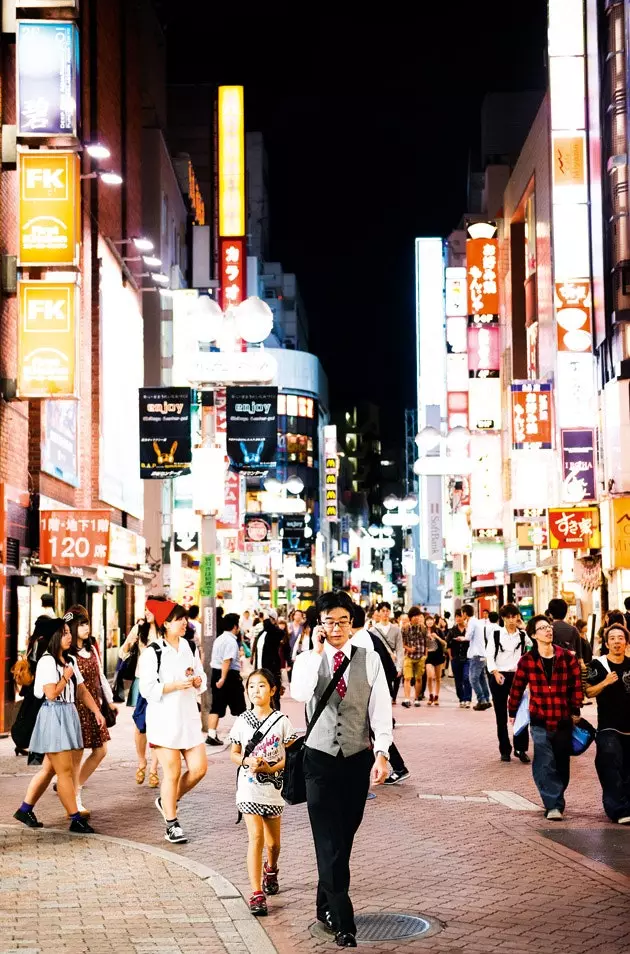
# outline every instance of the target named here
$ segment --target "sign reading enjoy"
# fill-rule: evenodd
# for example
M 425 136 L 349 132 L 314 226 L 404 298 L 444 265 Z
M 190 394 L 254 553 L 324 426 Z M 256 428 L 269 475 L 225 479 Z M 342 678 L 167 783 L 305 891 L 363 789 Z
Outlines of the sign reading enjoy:
M 140 388 L 139 393 L 140 437 L 140 477 L 144 479 L 161 479 L 190 474 L 192 458 L 191 433 L 191 393 L 189 388 L 164 388 Z
M 235 470 L 261 474 L 276 467 L 277 437 L 277 411 L 278 393 L 277 388 L 227 387 L 227 450 L 231 465 Z

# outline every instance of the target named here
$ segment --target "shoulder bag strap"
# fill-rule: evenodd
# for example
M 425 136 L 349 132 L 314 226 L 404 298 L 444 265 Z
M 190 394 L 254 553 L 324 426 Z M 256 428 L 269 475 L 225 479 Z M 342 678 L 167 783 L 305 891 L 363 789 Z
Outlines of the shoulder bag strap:
M 606 656 L 597 657 L 597 660 L 607 673 L 611 674 L 611 670 Z
M 277 713 L 273 712 L 266 718 L 256 731 L 246 746 L 243 753 L 243 758 L 247 757 L 252 754 L 254 749 L 262 740 L 273 727 L 281 721 L 284 715 L 282 712 L 275 721 L 263 729 L 267 724 L 273 715 L 277 715 Z
M 317 705 L 304 737 L 305 744 L 315 724 L 322 714 L 328 702 L 349 665 L 357 650 L 355 645 L 351 650 L 351 657 L 346 656 L 341 664 L 334 674 Z

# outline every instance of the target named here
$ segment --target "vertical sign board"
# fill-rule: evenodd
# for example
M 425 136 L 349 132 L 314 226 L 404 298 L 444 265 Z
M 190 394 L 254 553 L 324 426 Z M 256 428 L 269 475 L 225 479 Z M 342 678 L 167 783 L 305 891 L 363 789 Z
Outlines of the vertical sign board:
M 236 471 L 263 474 L 276 467 L 277 439 L 277 412 L 278 388 L 234 387 L 227 387 L 226 421 L 227 429 L 227 450 L 231 467 Z
M 79 119 L 78 111 L 80 100 L 79 63 L 79 30 L 73 21 L 18 20 L 17 39 L 17 135 L 23 137 L 78 136 Z
M 58 283 L 19 281 L 18 287 L 19 328 L 18 349 L 18 395 L 23 398 L 34 398 L 67 397 L 75 395 L 76 350 L 76 285 L 71 282 Z
M 80 219 L 80 160 L 76 153 L 53 150 L 35 150 L 19 153 L 19 226 L 18 265 L 23 266 L 76 266 L 79 261 Z
M 471 429 L 499 430 L 501 426 L 501 415 L 497 395 L 501 391 L 498 382 L 500 374 L 498 266 L 498 242 L 496 238 L 469 238 L 466 243 L 468 334 L 469 402 L 469 425 Z
M 218 90 L 218 177 L 219 199 L 219 236 L 240 237 L 245 235 L 246 227 L 245 196 L 244 102 L 243 86 L 220 86 Z
M 330 522 L 337 522 L 339 518 L 338 493 L 338 466 L 337 443 L 337 430 L 336 425 L 326 425 L 324 429 L 324 477 L 325 481 L 324 496 L 324 515 L 326 520 Z
M 593 429 L 561 429 L 563 476 L 564 481 L 579 481 L 582 491 L 582 500 L 596 500 L 596 464 L 595 433 Z
M 192 452 L 191 429 L 191 392 L 189 388 L 140 388 L 139 393 L 139 407 L 140 475 L 141 479 L 162 479 L 191 474 Z
M 221 308 L 225 311 L 230 307 L 234 307 L 241 303 L 245 297 L 246 279 L 246 251 L 244 238 L 223 238 L 219 239 L 220 299 Z
M 531 381 L 517 381 L 511 384 L 512 408 L 512 426 L 513 436 L 512 445 L 513 449 L 528 449 L 545 450 L 553 448 L 553 427 L 551 402 L 553 385 L 549 382 Z

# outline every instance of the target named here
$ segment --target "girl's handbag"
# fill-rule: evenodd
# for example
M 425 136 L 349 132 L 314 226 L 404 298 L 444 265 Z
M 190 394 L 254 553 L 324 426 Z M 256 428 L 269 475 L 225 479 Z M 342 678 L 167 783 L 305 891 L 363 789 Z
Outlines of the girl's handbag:
M 103 699 L 101 707 L 101 712 L 105 719 L 107 728 L 111 728 L 116 725 L 117 717 L 117 711 L 109 703 L 106 699 Z
M 284 772 L 283 797 L 287 804 L 292 805 L 303 804 L 306 800 L 306 787 L 303 762 L 305 745 L 313 728 L 323 712 L 328 702 L 349 665 L 356 651 L 356 647 L 352 647 L 350 658 L 346 657 L 334 674 L 317 705 L 304 737 L 299 738 L 287 748 Z

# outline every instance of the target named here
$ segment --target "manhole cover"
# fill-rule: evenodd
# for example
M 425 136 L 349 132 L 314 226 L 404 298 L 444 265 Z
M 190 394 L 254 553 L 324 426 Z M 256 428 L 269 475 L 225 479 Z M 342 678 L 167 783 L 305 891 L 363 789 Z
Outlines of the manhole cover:
M 431 936 L 442 930 L 442 923 L 420 915 L 412 915 L 391 913 L 379 914 L 369 914 L 357 915 L 355 919 L 357 926 L 357 942 L 366 943 L 386 941 L 403 941 Z M 313 936 L 321 940 L 331 940 L 331 935 L 320 927 L 317 922 L 310 926 L 310 931 Z

